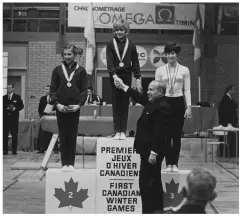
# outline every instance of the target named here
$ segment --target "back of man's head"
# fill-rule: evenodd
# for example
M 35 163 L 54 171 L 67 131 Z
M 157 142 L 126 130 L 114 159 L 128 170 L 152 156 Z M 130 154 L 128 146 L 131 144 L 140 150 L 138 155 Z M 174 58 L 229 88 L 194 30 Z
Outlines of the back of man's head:
M 194 168 L 189 174 L 187 177 L 186 194 L 186 198 L 189 200 L 203 201 L 205 202 L 212 201 L 216 196 L 215 188 L 216 186 L 216 177 L 208 170 L 204 168 Z

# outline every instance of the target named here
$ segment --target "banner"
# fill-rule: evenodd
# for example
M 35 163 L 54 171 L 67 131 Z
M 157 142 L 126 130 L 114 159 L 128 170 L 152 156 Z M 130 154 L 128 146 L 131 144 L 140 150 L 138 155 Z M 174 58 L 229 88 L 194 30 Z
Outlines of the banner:
M 137 48 L 138 58 L 141 70 L 150 70 L 148 69 L 156 70 L 156 68 L 160 67 L 166 64 L 167 62 L 166 56 L 164 54 L 164 45 L 152 44 L 151 45 L 147 44 L 140 44 L 142 45 L 137 44 L 136 47 Z M 99 70 L 102 69 L 106 70 L 107 69 L 106 50 L 106 46 L 100 45 L 98 46 L 97 47 L 97 67 Z
M 131 29 L 168 29 L 193 30 L 195 26 L 195 20 L 197 4 L 183 4 L 153 3 L 97 3 L 93 3 L 93 9 L 95 28 L 113 28 L 113 23 L 119 19 L 126 19 L 129 23 Z M 68 27 L 84 27 L 86 26 L 89 3 L 68 3 Z M 205 11 L 205 5 L 200 3 L 200 11 L 202 19 L 204 21 Z

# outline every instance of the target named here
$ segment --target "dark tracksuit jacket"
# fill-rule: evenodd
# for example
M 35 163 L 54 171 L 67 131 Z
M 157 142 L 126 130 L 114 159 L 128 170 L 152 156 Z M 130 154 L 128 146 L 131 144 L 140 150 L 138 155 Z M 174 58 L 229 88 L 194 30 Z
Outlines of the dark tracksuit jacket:
M 71 87 L 67 87 L 67 81 L 64 75 L 61 65 L 58 65 L 53 71 L 51 81 L 50 92 L 51 102 L 56 105 L 59 103 L 66 106 L 69 105 L 75 105 L 79 104 L 80 106 L 84 105 L 86 99 L 87 93 L 87 77 L 86 70 L 81 66 L 76 70 L 72 80 L 70 81 L 72 85 Z M 57 108 L 56 111 L 59 134 L 61 150 L 61 158 L 62 166 L 67 165 L 74 165 L 75 157 L 76 143 L 78 127 L 79 120 L 80 110 L 76 111 L 77 112 L 63 113 L 59 112 Z M 69 76 L 75 70 L 77 62 L 75 62 L 69 66 L 64 62 L 63 62 Z
M 106 51 L 107 65 L 107 69 L 109 73 L 112 87 L 112 107 L 113 111 L 114 129 L 115 133 L 118 132 L 126 132 L 129 104 L 129 96 L 121 90 L 116 88 L 114 84 L 113 75 L 117 74 L 116 75 L 123 80 L 126 85 L 131 86 L 132 72 L 135 78 L 140 78 L 141 76 L 140 68 L 139 64 L 138 55 L 135 44 L 134 44 L 129 39 L 129 45 L 127 51 L 123 60 L 124 67 L 120 68 L 119 65 L 120 62 L 114 47 L 113 40 L 112 40 L 107 43 Z M 123 42 L 119 41 L 117 37 L 115 37 L 121 58 L 123 53 L 125 45 L 126 39 Z

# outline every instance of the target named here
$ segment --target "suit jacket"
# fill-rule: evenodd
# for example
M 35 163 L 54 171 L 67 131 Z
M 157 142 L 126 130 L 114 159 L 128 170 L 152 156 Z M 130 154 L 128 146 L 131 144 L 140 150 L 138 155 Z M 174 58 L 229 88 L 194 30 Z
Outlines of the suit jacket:
M 219 123 L 224 126 L 227 126 L 228 123 L 231 123 L 235 128 L 238 124 L 238 118 L 237 111 L 238 105 L 236 101 L 232 98 L 232 99 L 226 94 L 225 94 L 222 99 L 220 103 L 219 110 Z
M 89 94 L 87 97 L 86 104 L 93 104 L 94 100 L 95 101 L 100 104 L 97 105 L 102 105 L 103 104 L 103 100 L 100 98 L 101 97 L 95 94 L 92 94 L 92 98 L 89 97 Z
M 47 95 L 43 96 L 40 98 L 39 106 L 38 107 L 38 111 L 40 118 L 45 114 L 44 111 L 47 104 Z M 53 111 L 57 109 L 55 107 L 54 105 Z M 50 97 L 49 98 L 50 100 Z
M 8 95 L 7 94 L 3 96 L 3 116 L 4 120 L 11 121 L 17 123 L 18 123 L 19 119 L 19 111 L 21 111 L 24 107 L 23 101 L 22 100 L 20 96 L 20 95 L 13 93 L 11 100 L 8 99 Z M 16 109 L 13 111 L 12 112 L 9 108 L 9 106 L 13 105 Z
M 164 145 L 165 145 L 165 136 L 167 132 L 168 126 L 168 117 L 170 108 L 164 97 L 155 98 L 154 102 L 149 102 L 147 97 L 145 95 L 141 95 L 136 91 L 128 87 L 127 93 L 138 103 L 144 106 L 142 113 L 137 123 L 137 127 L 136 134 L 134 142 L 134 149 L 143 157 L 148 157 L 151 151 L 153 151 L 158 154 L 165 154 L 164 150 L 166 149 Z

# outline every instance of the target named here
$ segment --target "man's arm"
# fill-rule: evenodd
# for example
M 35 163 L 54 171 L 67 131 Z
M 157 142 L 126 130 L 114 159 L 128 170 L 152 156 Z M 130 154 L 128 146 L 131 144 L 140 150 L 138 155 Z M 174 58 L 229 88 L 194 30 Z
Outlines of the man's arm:
M 148 98 L 146 96 L 142 95 L 137 91 L 134 90 L 128 86 L 124 84 L 122 80 L 120 79 L 116 84 L 118 88 L 122 89 L 124 91 L 132 98 L 138 103 L 144 106 L 148 103 Z
M 16 107 L 15 108 L 19 111 L 21 111 L 24 107 L 24 105 L 20 95 L 18 95 L 17 104 L 16 102 Z
M 38 112 L 40 117 L 44 116 L 43 115 L 44 110 L 46 105 L 44 101 L 44 97 L 41 97 L 40 100 L 38 108 Z

